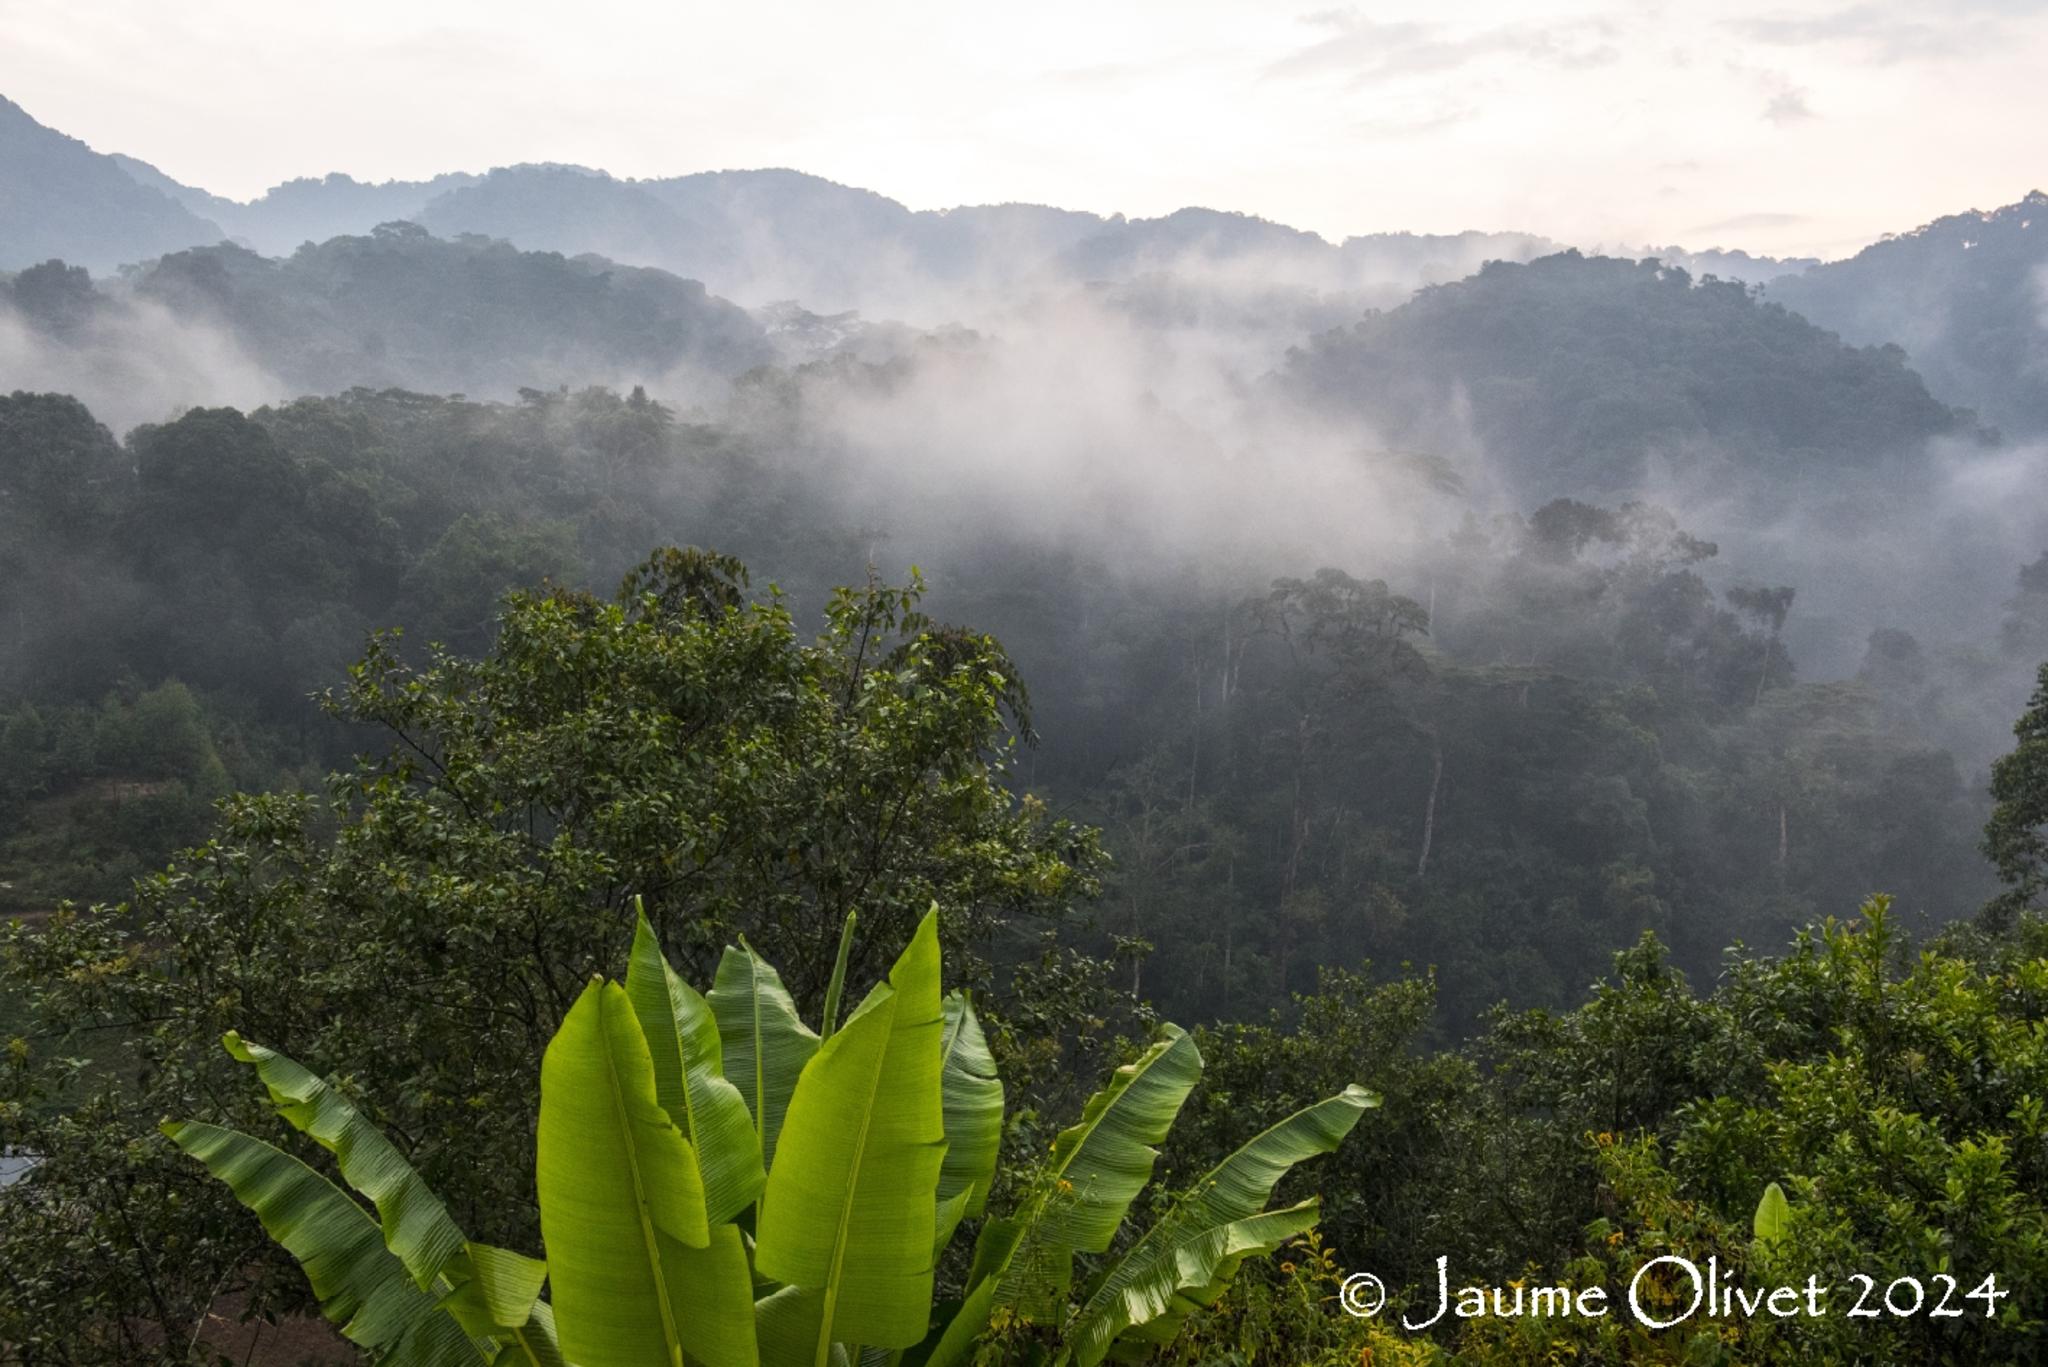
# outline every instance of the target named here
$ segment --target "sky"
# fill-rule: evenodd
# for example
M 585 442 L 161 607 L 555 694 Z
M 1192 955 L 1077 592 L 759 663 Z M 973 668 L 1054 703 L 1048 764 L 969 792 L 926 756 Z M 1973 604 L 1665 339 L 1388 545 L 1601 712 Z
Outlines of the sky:
M 1947 213 L 2008 203 L 2048 183 L 2048 0 L 1970 0 L 1551 4 L 1506 0 L 1320 6 L 1323 0 L 1046 0 L 1006 5 L 894 0 L 653 4 L 623 0 L 353 0 L 348 4 L 196 0 L 0 0 L 0 90 L 43 123 L 217 193 L 245 199 L 286 178 L 339 171 L 370 181 L 531 161 L 576 162 L 639 178 L 722 168 L 788 166 L 879 191 L 918 209 L 1016 200 L 1151 217 L 1191 203 L 1258 214 L 1332 238 L 1379 231 L 1524 230 L 1588 246 L 1714 246 L 1831 257 Z

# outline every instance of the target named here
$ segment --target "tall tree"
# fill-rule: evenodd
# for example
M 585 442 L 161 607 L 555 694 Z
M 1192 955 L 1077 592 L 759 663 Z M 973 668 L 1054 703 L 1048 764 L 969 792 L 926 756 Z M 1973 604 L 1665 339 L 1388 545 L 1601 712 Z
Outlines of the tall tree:
M 2013 728 L 2018 742 L 2013 751 L 1992 765 L 1992 792 L 1996 805 L 1986 825 L 1982 849 L 1995 865 L 2006 890 L 1986 904 L 1982 918 L 1993 927 L 2009 926 L 2019 913 L 2037 905 L 2048 884 L 2048 662 L 2038 672 L 2038 683 L 2027 710 Z

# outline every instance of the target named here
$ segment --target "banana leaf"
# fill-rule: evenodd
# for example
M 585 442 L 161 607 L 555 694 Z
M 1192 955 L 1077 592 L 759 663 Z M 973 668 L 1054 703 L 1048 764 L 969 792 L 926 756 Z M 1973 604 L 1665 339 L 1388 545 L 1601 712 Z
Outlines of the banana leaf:
M 996 1166 L 1002 1135 L 1004 1091 L 986 1040 L 967 996 L 956 991 L 945 998 L 942 1053 L 943 1109 L 947 1146 L 938 1189 L 941 1212 L 937 1242 L 942 1249 L 960 1220 L 982 1215 Z
M 256 1215 L 270 1237 L 300 1261 L 325 1316 L 339 1327 L 345 1338 L 394 1367 L 466 1367 L 486 1361 L 483 1353 L 413 1280 L 402 1262 L 387 1248 L 378 1222 L 339 1188 L 298 1159 L 254 1137 L 200 1122 L 164 1122 L 162 1132 L 232 1189 L 240 1201 Z
M 744 943 L 725 948 L 709 998 L 721 1040 L 725 1076 L 738 1087 L 752 1115 L 764 1169 L 771 1167 L 787 1108 L 801 1072 L 819 1048 L 818 1036 L 803 1023 L 777 972 Z
M 549 1325 L 536 1315 L 546 1264 L 507 1250 L 467 1242 L 438 1198 L 402 1154 L 336 1089 L 292 1059 L 230 1032 L 223 1039 L 229 1055 L 255 1068 L 280 1116 L 334 1154 L 344 1180 L 373 1203 L 379 1216 L 383 1238 L 422 1290 L 434 1293 L 471 1338 L 511 1340 L 540 1355 L 540 1361 L 560 1360 Z M 531 1284 L 522 1304 L 512 1288 Z M 486 1284 L 472 1288 L 467 1285 L 475 1276 L 487 1277 Z
M 1218 1283 L 1221 1262 L 1254 1249 L 1244 1224 L 1260 1214 L 1279 1181 L 1300 1161 L 1333 1151 L 1377 1098 L 1355 1084 L 1343 1093 L 1298 1111 L 1258 1135 L 1217 1165 L 1102 1274 L 1061 1335 L 1082 1367 L 1095 1367 L 1121 1332 L 1164 1315 L 1176 1294 Z M 1289 1226 L 1279 1239 L 1302 1232 Z M 1217 1231 L 1238 1231 L 1224 1238 Z
M 651 1053 L 658 1101 L 691 1143 L 698 1160 L 709 1222 L 716 1224 L 731 1219 L 755 1200 L 765 1182 L 759 1135 L 740 1090 L 724 1077 L 720 1034 L 714 1013 L 704 998 L 680 979 L 663 957 L 643 913 L 638 918 L 625 987 Z
M 1118 1362 L 1148 1362 L 1175 1338 L 1189 1315 L 1214 1305 L 1221 1298 L 1242 1262 L 1253 1256 L 1262 1256 L 1313 1228 L 1319 1216 L 1319 1200 L 1314 1199 L 1217 1228 L 1184 1250 L 1190 1269 L 1190 1286 L 1174 1292 L 1162 1310 L 1114 1338 L 1108 1354 Z M 1213 1266 L 1215 1274 L 1205 1283 L 1194 1280 L 1203 1266 Z
M 229 1031 L 223 1038 L 227 1053 L 255 1069 L 279 1115 L 334 1154 L 344 1180 L 373 1203 L 379 1213 L 385 1245 L 401 1260 L 421 1290 L 431 1289 L 434 1279 L 462 1254 L 465 1239 L 443 1204 L 396 1148 L 341 1095 L 322 1079 L 289 1058 Z
M 651 1053 L 623 987 L 593 980 L 568 1013 L 542 1060 L 536 1180 L 552 1295 L 564 1356 L 581 1367 L 675 1367 L 684 1353 L 710 1367 L 748 1367 L 755 1361 L 751 1277 L 736 1227 L 709 1224 L 697 1155 L 657 1099 Z
M 945 1143 L 940 1046 L 943 1032 L 936 913 L 927 914 L 890 974 L 806 1064 L 792 1095 L 764 1195 L 757 1232 L 756 1265 L 761 1275 L 822 1294 L 812 1362 L 825 1367 L 834 1342 L 900 1348 L 920 1343 L 927 1331 L 934 1283 L 933 1220 Z
M 1089 1100 L 1079 1123 L 1056 1136 L 1049 1160 L 1018 1219 L 1020 1234 L 1000 1273 L 993 1304 L 1029 1321 L 1045 1322 L 1064 1315 L 1075 1252 L 1103 1253 L 1110 1245 L 1132 1202 L 1149 1180 L 1162 1142 L 1201 1072 L 1202 1060 L 1191 1036 L 1168 1024 L 1159 1038 L 1138 1060 L 1119 1069 L 1108 1087 Z

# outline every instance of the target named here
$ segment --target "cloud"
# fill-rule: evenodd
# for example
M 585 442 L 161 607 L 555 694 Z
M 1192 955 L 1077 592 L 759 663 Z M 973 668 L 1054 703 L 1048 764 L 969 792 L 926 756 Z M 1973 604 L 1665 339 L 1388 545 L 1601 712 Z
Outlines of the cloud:
M 1802 47 L 1829 45 L 1857 49 L 1868 61 L 1881 65 L 1910 61 L 1954 58 L 1989 49 L 2005 39 L 2006 17 L 2038 15 L 2039 4 L 2000 0 L 1963 0 L 1939 8 L 1940 22 L 1930 22 L 1927 7 L 1890 0 L 1871 0 L 1811 16 L 1771 16 L 1730 21 L 1728 26 L 1747 40 L 1775 46 Z
M 1787 85 L 1772 93 L 1766 103 L 1763 116 L 1768 121 L 1782 127 L 1816 117 L 1808 102 L 1806 92 L 1802 89 Z
M 1480 112 L 1477 106 L 1469 104 L 1440 105 L 1378 117 L 1362 119 L 1352 124 L 1355 130 L 1368 136 L 1382 138 L 1404 138 L 1425 136 L 1473 120 Z
M 1815 117 L 1802 92 L 1795 90 L 1786 90 L 1772 96 L 1766 104 L 1763 116 L 1769 121 L 1782 126 Z
M 1808 216 L 1789 212 L 1754 212 L 1699 225 L 1683 230 L 1687 234 L 1710 234 L 1722 232 L 1790 227 L 1810 221 Z
M 1619 54 L 1609 42 L 1613 26 L 1603 20 L 1579 20 L 1549 25 L 1513 24 L 1461 33 L 1443 24 L 1404 21 L 1383 23 L 1367 19 L 1353 10 L 1331 10 L 1303 16 L 1304 24 L 1327 31 L 1327 35 L 1271 63 L 1264 72 L 1268 78 L 1347 77 L 1353 85 L 1374 79 L 1421 75 L 1451 70 L 1494 57 L 1512 57 L 1567 68 L 1591 67 L 1615 61 Z

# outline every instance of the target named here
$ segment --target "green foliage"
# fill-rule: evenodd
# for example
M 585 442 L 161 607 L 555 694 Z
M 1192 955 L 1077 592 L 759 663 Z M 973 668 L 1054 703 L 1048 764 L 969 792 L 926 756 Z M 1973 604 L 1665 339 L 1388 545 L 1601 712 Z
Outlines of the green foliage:
M 1784 452 L 1809 452 L 1830 468 L 1864 466 L 1916 450 L 1931 435 L 1971 432 L 1971 417 L 1936 400 L 1896 346 L 1855 348 L 1734 281 L 1693 280 L 1684 269 L 1566 252 L 1525 263 L 1493 261 L 1467 280 L 1425 288 L 1405 305 L 1320 337 L 1290 354 L 1288 381 L 1304 396 L 1371 419 L 1396 448 L 1457 449 L 1447 414 L 1468 410 L 1474 436 L 1505 462 L 1526 495 L 1609 494 L 1642 487 L 1646 454 L 1657 449 L 1731 452 L 1734 467 L 1753 467 Z M 1447 402 L 1454 387 L 1470 409 Z
M 802 1065 L 751 1241 L 707 1204 L 706 1192 L 745 1189 L 759 1157 L 743 1145 L 698 1145 L 661 1099 L 683 1068 L 667 1041 L 693 1040 L 700 1082 L 720 1084 L 718 1024 L 657 953 L 643 914 L 633 968 L 665 989 L 659 997 L 593 978 L 564 1019 L 542 1059 L 535 1180 L 546 1263 L 467 1242 L 413 1167 L 330 1085 L 273 1051 L 227 1035 L 228 1053 L 258 1070 L 279 1113 L 333 1153 L 343 1178 L 375 1203 L 382 1225 L 309 1166 L 249 1136 L 196 1122 L 166 1122 L 165 1133 L 230 1186 L 305 1269 L 324 1313 L 354 1342 L 388 1365 L 571 1361 L 589 1367 L 688 1360 L 712 1367 L 852 1361 L 862 1350 L 919 1348 L 921 1362 L 957 1362 L 984 1333 L 1013 1338 L 1033 1317 L 1000 1289 L 1011 1281 L 993 1254 L 977 1253 L 977 1284 L 956 1309 L 934 1308 L 934 1222 L 948 1219 L 941 1160 L 954 1143 L 976 1152 L 983 1108 L 945 1108 L 947 1065 L 975 1020 L 963 997 L 942 1006 L 937 908 L 931 909 L 886 977 Z M 1065 1289 L 1075 1253 L 1105 1251 L 1150 1170 L 1154 1150 L 1201 1062 L 1186 1034 L 1175 1030 L 1116 1080 L 1061 1139 L 1025 1206 L 984 1233 L 984 1244 L 1028 1248 L 1031 1266 L 1062 1268 L 1038 1318 L 1056 1331 L 1057 1362 L 1097 1363 L 1128 1333 L 1170 1344 L 1186 1315 L 1222 1297 L 1239 1265 L 1309 1228 L 1316 1202 L 1261 1213 L 1277 1182 L 1301 1161 L 1336 1149 L 1373 1097 L 1354 1086 L 1269 1130 L 1214 1169 L 1094 1280 L 1083 1303 L 1069 1309 Z
M 1412 1155 L 1380 1176 L 1381 1154 L 1435 1149 L 1420 1181 L 1434 1221 L 1390 1248 L 1334 1210 L 1323 1234 L 1344 1256 L 1313 1265 L 1301 1254 L 1280 1283 L 1248 1283 L 1192 1324 L 1178 1361 L 1284 1341 L 1301 1362 L 1411 1360 L 1504 1364 L 1543 1360 L 1659 1363 L 2030 1362 L 2043 1331 L 2037 1294 L 2048 1281 L 2048 1170 L 2042 1166 L 2040 1092 L 2048 1077 L 2048 927 L 2030 917 L 2003 939 L 1968 930 L 1911 953 L 1887 899 L 1876 898 L 1853 923 L 1824 922 L 1778 958 L 1739 954 L 1716 992 L 1697 997 L 1652 942 L 1624 954 L 1588 1002 L 1570 1013 L 1502 1014 L 1472 1053 L 1490 1067 L 1448 1093 L 1390 1087 L 1377 1133 L 1340 1154 L 1324 1183 L 1392 1201 L 1417 1182 Z M 1314 1296 L 1299 1300 L 1303 1280 L 1335 1288 L 1346 1266 L 1372 1269 L 1388 1282 L 1392 1307 L 1423 1315 L 1436 1304 L 1434 1255 L 1448 1255 L 1453 1284 L 1606 1286 L 1617 1311 L 1604 1318 L 1446 1319 L 1425 1339 L 1343 1317 Z M 1834 1289 L 1823 1317 L 1699 1316 L 1665 1332 L 1637 1325 L 1621 1298 L 1639 1267 L 1668 1252 L 1718 1264 L 1726 1281 L 1751 1288 L 1818 1281 Z M 1240 1037 L 1271 1080 L 1261 1103 L 1277 1109 L 1315 1085 L 1301 1065 L 1320 1051 L 1307 1034 Z M 1894 1278 L 1915 1277 L 1937 1304 L 1947 1275 L 1966 1314 L 1852 1317 L 1862 1275 L 1874 1279 L 1879 1297 Z M 1652 1279 L 1648 1303 L 1682 1310 L 1690 1288 Z M 1992 1275 L 2003 1298 L 1964 1298 Z
M 1986 907 L 1986 919 L 1994 925 L 2009 925 L 2017 913 L 2037 906 L 2048 883 L 2048 663 L 2039 670 L 2039 685 L 2024 716 L 2015 724 L 2016 748 L 1993 765 L 1991 786 L 1996 805 L 1985 828 L 1983 848 L 2007 888 Z
M 507 390 L 568 361 L 656 378 L 687 364 L 734 375 L 771 357 L 759 326 L 738 307 L 664 271 L 516 249 L 510 243 L 470 237 L 443 241 L 412 223 L 393 222 L 362 235 L 335 237 L 276 261 L 227 243 L 171 253 L 150 264 L 133 283 L 137 295 L 221 328 L 302 391 L 328 391 L 354 384 L 407 386 L 445 392 Z
M 0 1260 L 23 1273 L 0 1287 L 0 1312 L 82 1337 L 107 1321 L 53 1314 L 54 1305 L 120 1305 L 115 1319 L 185 1343 L 214 1295 L 252 1289 L 260 1308 L 291 1306 L 274 1269 L 250 1266 L 245 1224 L 140 1140 L 165 1113 L 248 1127 L 212 1039 L 233 1027 L 317 1068 L 349 1068 L 344 1088 L 377 1123 L 407 1137 L 408 1156 L 472 1237 L 505 1247 L 531 1243 L 539 1231 L 527 1190 L 537 1098 L 534 1064 L 591 973 L 629 971 L 635 932 L 628 891 L 642 889 L 655 943 L 700 982 L 711 978 L 725 937 L 743 933 L 788 946 L 780 1021 L 768 972 L 741 983 L 731 950 L 707 1003 L 725 1041 L 719 1064 L 748 1102 L 764 1160 L 773 1161 L 777 1088 L 793 1088 L 805 1031 L 783 1027 L 822 1000 L 847 908 L 863 908 L 848 973 L 873 978 L 879 943 L 905 938 L 935 897 L 955 908 L 946 928 L 963 979 L 986 984 L 1008 935 L 1062 922 L 1098 866 L 1092 838 L 1004 789 L 1015 687 L 1007 660 L 987 637 L 934 630 L 915 612 L 915 593 L 872 586 L 835 597 L 819 638 L 804 642 L 780 600 L 707 608 L 706 584 L 733 585 L 716 557 L 661 557 L 622 600 L 557 591 L 514 597 L 494 650 L 480 659 L 440 650 L 416 666 L 383 640 L 330 702 L 344 719 L 386 739 L 354 772 L 334 776 L 329 801 L 283 794 L 227 799 L 214 837 L 138 888 L 135 902 L 0 930 L 5 1002 L 25 1040 L 0 1111 L 0 1146 L 44 1155 L 36 1220 L 0 1223 Z M 682 1038 L 662 1096 L 712 1064 Z M 725 1024 L 735 1010 L 761 1022 L 758 1035 Z M 740 1197 L 716 1188 L 720 1216 Z
M 1895 715 L 1876 686 L 1801 683 L 1778 632 L 1792 599 L 1782 587 L 1717 596 L 1703 576 L 1718 551 L 1657 507 L 1554 501 L 1528 517 L 1469 524 L 1422 554 L 1416 598 L 1330 569 L 1233 603 L 1217 596 L 1165 611 L 1135 655 L 1141 728 L 1103 753 L 1104 774 L 1076 782 L 1115 857 L 1097 953 L 1143 940 L 1149 951 L 1126 955 L 1132 984 L 1169 1013 L 1251 1017 L 1312 986 L 1318 966 L 1435 964 L 1446 1021 L 1462 1032 L 1495 1002 L 1563 1005 L 1612 950 L 1654 930 L 1687 970 L 1711 972 L 1731 937 L 1775 942 L 1851 887 L 1889 886 L 1911 910 L 1945 922 L 1973 910 L 1985 874 L 1969 846 L 1979 813 L 1956 762 Z

